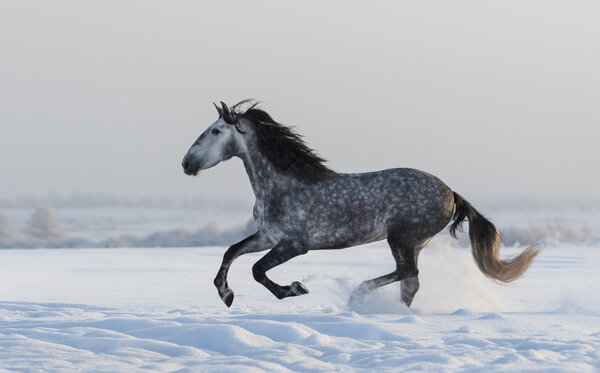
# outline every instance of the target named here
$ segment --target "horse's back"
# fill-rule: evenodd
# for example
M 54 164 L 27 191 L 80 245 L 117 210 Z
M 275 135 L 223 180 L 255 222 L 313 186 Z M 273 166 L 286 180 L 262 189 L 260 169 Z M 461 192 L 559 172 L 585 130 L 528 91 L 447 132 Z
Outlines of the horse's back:
M 452 190 L 437 177 L 426 172 L 409 168 L 397 168 L 381 171 L 389 181 L 384 191 L 385 195 L 382 197 L 388 205 L 388 225 L 395 224 L 400 224 L 410 227 L 418 227 L 428 234 L 434 234 L 445 227 L 452 215 L 454 206 L 454 199 Z
M 355 179 L 362 188 L 369 188 L 376 192 L 376 198 L 382 200 L 391 205 L 395 208 L 420 210 L 424 208 L 440 208 L 447 207 L 448 204 L 453 205 L 453 197 L 451 189 L 437 177 L 426 172 L 420 170 L 409 168 L 394 168 L 374 172 L 350 174 L 343 174 L 341 178 Z

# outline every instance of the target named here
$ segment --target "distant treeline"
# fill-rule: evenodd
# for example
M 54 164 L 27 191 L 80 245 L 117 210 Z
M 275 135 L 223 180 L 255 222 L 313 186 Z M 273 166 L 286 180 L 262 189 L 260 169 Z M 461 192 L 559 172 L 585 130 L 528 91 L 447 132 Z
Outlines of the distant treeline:
M 10 216 L 5 213 L 0 213 L 0 248 L 8 249 L 13 248 L 93 248 L 104 247 L 108 248 L 125 247 L 188 247 L 211 246 L 225 246 L 230 245 L 255 232 L 256 228 L 253 220 L 248 221 L 245 225 L 225 230 L 218 229 L 214 224 L 210 224 L 197 230 L 183 229 L 177 229 L 156 232 L 142 236 L 125 235 L 98 241 L 94 241 L 81 237 L 72 237 L 63 232 L 53 209 L 48 207 L 36 209 L 23 229 L 17 230 Z
M 75 237 L 67 235 L 61 228 L 55 212 L 51 207 L 35 209 L 24 227 L 17 229 L 9 214 L 0 212 L 0 248 L 89 248 L 106 247 L 110 248 L 121 247 L 190 247 L 213 246 L 228 246 L 257 231 L 253 220 L 248 221 L 245 225 L 221 231 L 215 224 L 209 224 L 197 230 L 187 229 L 176 229 L 161 231 L 139 236 L 127 235 L 95 241 L 82 237 Z M 521 245 L 528 245 L 541 242 L 548 243 L 587 243 L 595 245 L 600 244 L 600 232 L 597 227 L 593 229 L 588 225 L 575 222 L 562 221 L 531 224 L 507 224 L 498 226 L 503 244 L 508 246 Z M 467 235 L 462 234 L 459 238 L 462 245 L 469 246 Z
M 67 196 L 61 196 L 57 194 L 51 194 L 41 197 L 17 197 L 12 199 L 0 198 L 0 208 L 29 208 L 33 209 L 42 206 L 46 206 L 54 208 L 94 208 L 117 207 L 132 207 L 155 208 L 173 209 L 190 208 L 198 209 L 207 208 L 217 208 L 221 210 L 234 211 L 247 210 L 252 207 L 251 203 L 238 199 L 222 199 L 208 198 L 201 196 L 177 198 L 173 197 L 153 198 L 131 198 L 119 197 L 106 194 L 94 194 L 72 193 Z

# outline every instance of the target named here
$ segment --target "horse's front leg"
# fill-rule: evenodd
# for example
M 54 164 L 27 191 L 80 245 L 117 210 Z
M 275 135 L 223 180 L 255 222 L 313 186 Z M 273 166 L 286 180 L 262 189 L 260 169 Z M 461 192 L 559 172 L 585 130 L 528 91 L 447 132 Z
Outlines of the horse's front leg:
M 230 307 L 233 301 L 234 295 L 233 291 L 229 287 L 227 281 L 227 276 L 230 266 L 235 259 L 240 256 L 247 253 L 258 252 L 270 249 L 273 247 L 273 243 L 263 234 L 260 231 L 231 246 L 224 254 L 222 263 L 214 280 L 214 283 L 217 288 L 219 295 L 226 305 Z
M 275 283 L 266 276 L 266 272 L 272 268 L 308 251 L 303 243 L 291 240 L 283 240 L 257 262 L 252 268 L 254 279 L 263 285 L 279 299 L 287 297 L 300 295 L 308 293 L 308 289 L 301 283 L 295 281 L 291 284 L 287 286 L 282 286 Z

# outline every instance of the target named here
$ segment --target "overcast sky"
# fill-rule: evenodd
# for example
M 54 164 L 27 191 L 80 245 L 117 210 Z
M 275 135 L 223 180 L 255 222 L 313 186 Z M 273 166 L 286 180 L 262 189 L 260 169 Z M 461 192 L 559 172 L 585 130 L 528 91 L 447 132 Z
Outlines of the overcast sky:
M 253 195 L 240 160 L 225 162 L 195 178 L 184 175 L 179 164 L 191 143 L 217 116 L 211 102 L 223 100 L 231 104 L 248 97 L 259 99 L 276 120 L 296 126 L 307 142 L 339 172 L 358 172 L 394 167 L 420 168 L 436 175 L 468 199 L 525 196 L 559 196 L 600 197 L 600 67 L 600 3 L 596 1 L 313 1 L 291 2 L 273 1 L 1 1 L 0 8 L 0 198 L 51 193 L 107 193 L 125 197 L 194 196 L 252 199 Z

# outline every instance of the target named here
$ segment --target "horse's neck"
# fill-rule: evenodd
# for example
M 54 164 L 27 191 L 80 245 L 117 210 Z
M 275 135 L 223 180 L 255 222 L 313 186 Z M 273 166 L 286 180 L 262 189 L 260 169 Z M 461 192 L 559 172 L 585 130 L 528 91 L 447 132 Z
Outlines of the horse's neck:
M 294 178 L 282 174 L 273 166 L 271 162 L 258 152 L 248 152 L 240 157 L 242 160 L 251 184 L 256 198 L 261 201 L 266 201 L 269 196 L 279 195 L 293 187 L 297 182 Z

